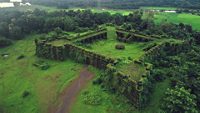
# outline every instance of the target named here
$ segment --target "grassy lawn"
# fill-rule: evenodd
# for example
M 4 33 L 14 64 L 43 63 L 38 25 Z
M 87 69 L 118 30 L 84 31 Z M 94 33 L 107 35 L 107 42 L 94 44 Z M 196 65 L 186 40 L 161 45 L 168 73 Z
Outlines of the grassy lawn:
M 71 61 L 60 62 L 47 60 L 37 58 L 34 54 L 35 54 L 35 49 L 34 38 L 38 38 L 38 35 L 31 35 L 25 39 L 18 41 L 13 45 L 4 49 L 0 49 L 0 54 L 5 53 L 9 55 L 7 58 L 0 56 L 0 113 L 3 108 L 5 113 L 45 113 L 48 108 L 52 103 L 56 103 L 58 95 L 70 82 L 73 79 L 78 76 L 79 71 L 83 65 L 75 63 Z M 32 65 L 38 60 L 43 60 L 49 64 L 50 68 L 47 70 L 42 70 L 39 68 Z M 17 57 L 21 55 L 25 55 L 25 58 L 18 60 L 17 61 Z
M 156 13 L 154 19 L 155 17 L 155 22 L 158 24 L 164 21 L 172 22 L 174 23 L 178 23 L 182 22 L 183 23 L 192 25 L 194 29 L 199 30 L 200 30 L 200 16 L 190 14 L 182 13 L 184 14 L 169 13 Z
M 116 40 L 116 36 L 117 37 L 115 32 L 115 28 L 113 27 L 108 27 L 108 39 L 106 40 L 98 41 L 88 45 L 89 46 L 85 46 L 89 49 L 100 54 L 102 54 L 109 57 L 114 58 L 123 58 L 127 59 L 129 57 L 133 59 L 137 59 L 138 58 L 142 55 L 144 54 L 143 48 L 146 43 L 135 43 L 137 42 L 129 44 L 127 43 L 123 43 Z M 119 50 L 115 49 L 115 47 L 117 44 L 121 44 L 125 45 L 125 50 Z

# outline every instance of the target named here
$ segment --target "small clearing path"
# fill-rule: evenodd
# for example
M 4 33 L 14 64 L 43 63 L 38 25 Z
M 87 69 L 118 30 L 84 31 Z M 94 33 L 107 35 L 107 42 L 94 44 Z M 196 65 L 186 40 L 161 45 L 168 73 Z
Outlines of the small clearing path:
M 72 81 L 69 86 L 65 89 L 61 95 L 61 102 L 62 102 L 60 106 L 59 106 L 54 110 L 53 111 L 51 107 L 50 113 L 69 113 L 70 111 L 70 109 L 74 103 L 78 94 L 86 85 L 93 77 L 95 75 L 89 71 L 87 66 L 85 66 L 80 72 L 80 73 L 79 77 Z

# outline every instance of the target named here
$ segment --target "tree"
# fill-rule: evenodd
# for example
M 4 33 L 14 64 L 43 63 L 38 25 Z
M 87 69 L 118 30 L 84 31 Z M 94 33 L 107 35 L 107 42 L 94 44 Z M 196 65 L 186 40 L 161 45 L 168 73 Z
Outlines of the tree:
M 118 13 L 117 13 L 113 15 L 114 21 L 114 23 L 118 25 L 122 25 L 124 21 L 124 19 L 122 15 Z
M 95 13 L 95 19 L 94 19 L 96 24 L 103 24 L 109 22 L 111 19 L 111 14 L 108 12 L 105 12 L 101 13 Z
M 11 40 L 5 38 L 0 36 L 0 48 L 2 48 L 8 46 L 12 44 Z
M 76 29 L 77 25 L 77 24 L 74 20 L 74 19 L 68 16 L 67 16 L 63 19 L 64 29 L 64 30 L 68 31 L 72 31 Z
M 4 22 L 1 22 L 0 25 L 0 35 L 7 37 L 9 36 L 9 34 L 8 23 Z
M 140 11 L 136 11 L 128 15 L 127 20 L 129 22 L 135 22 L 133 23 L 140 24 L 142 21 L 142 16 L 144 14 Z
M 9 27 L 10 38 L 12 39 L 16 39 L 14 40 L 18 39 L 22 39 L 23 38 L 23 34 L 21 28 L 21 27 L 13 25 L 14 24 L 10 24 Z
M 177 87 L 177 86 L 173 89 L 167 89 L 164 99 L 163 98 L 162 110 L 166 112 L 167 113 L 198 113 L 197 109 L 196 108 L 196 101 L 195 103 L 196 96 L 190 93 L 191 92 L 187 90 L 183 87 Z

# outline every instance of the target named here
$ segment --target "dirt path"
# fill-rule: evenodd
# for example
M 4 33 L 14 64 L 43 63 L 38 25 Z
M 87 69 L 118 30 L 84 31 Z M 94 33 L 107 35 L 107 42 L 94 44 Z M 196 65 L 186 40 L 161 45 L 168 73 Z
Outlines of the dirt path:
M 80 74 L 78 78 L 73 81 L 72 82 L 69 86 L 70 87 L 67 87 L 61 95 L 61 102 L 63 103 L 56 108 L 58 109 L 50 108 L 50 112 L 48 113 L 69 113 L 70 109 L 75 101 L 78 94 L 79 92 L 80 94 L 81 89 L 83 89 L 90 79 L 91 80 L 93 78 L 94 74 L 89 71 L 87 67 L 84 67 L 80 72 Z

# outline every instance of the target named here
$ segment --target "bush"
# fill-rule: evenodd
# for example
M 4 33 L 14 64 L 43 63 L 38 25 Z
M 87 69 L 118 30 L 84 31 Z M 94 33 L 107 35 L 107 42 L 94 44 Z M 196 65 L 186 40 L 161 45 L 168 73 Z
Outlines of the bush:
M 12 44 L 12 41 L 8 39 L 2 38 L 0 36 L 0 48 L 2 48 L 8 46 Z
M 94 85 L 98 85 L 102 83 L 104 81 L 100 78 L 97 78 L 97 79 L 93 81 L 93 83 Z
M 156 81 L 163 81 L 164 80 L 166 75 L 165 74 L 166 71 L 159 69 L 155 69 L 151 71 L 151 73 L 153 77 Z
M 83 102 L 88 105 L 100 105 L 102 100 L 101 96 L 97 94 L 91 93 L 90 93 L 86 91 L 85 93 L 84 91 L 83 98 Z
M 125 49 L 125 45 L 121 44 L 118 44 L 114 47 L 119 50 L 124 50 Z
M 166 112 L 167 113 L 198 113 L 197 109 L 196 108 L 196 101 L 195 103 L 196 96 L 190 93 L 191 92 L 187 90 L 183 87 L 176 87 L 173 89 L 168 89 L 162 102 L 163 102 L 162 106 L 162 110 Z

